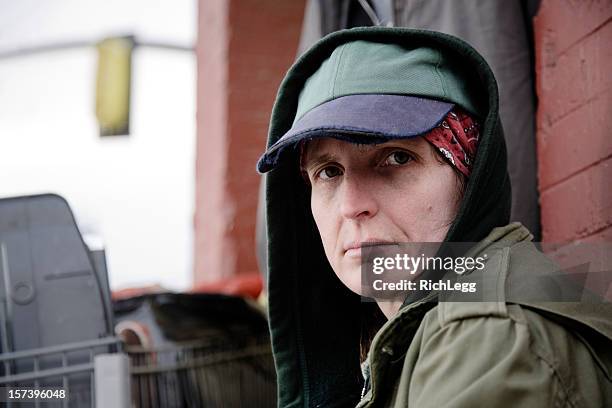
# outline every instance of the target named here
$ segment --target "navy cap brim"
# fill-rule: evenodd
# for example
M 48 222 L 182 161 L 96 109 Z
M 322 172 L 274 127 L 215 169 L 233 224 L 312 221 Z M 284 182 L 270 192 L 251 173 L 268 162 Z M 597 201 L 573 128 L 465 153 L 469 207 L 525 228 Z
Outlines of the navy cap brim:
M 268 172 L 276 166 L 287 147 L 294 146 L 302 140 L 324 137 L 332 137 L 360 143 L 380 143 L 390 139 L 412 138 L 428 132 L 440 123 L 455 104 L 431 99 L 405 95 L 379 94 L 359 94 L 340 97 L 324 103 L 312 109 L 301 117 L 279 140 L 267 149 L 258 162 L 257 168 L 260 173 Z

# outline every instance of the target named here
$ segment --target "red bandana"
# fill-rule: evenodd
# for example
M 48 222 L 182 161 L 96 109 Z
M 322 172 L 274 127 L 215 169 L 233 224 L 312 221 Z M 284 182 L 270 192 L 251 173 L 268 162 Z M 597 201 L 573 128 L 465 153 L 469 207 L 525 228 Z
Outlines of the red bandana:
M 436 128 L 424 135 L 424 138 L 434 146 L 440 153 L 447 160 L 458 170 L 467 177 L 469 177 L 476 152 L 479 139 L 479 124 L 464 111 L 457 107 L 455 107 Z

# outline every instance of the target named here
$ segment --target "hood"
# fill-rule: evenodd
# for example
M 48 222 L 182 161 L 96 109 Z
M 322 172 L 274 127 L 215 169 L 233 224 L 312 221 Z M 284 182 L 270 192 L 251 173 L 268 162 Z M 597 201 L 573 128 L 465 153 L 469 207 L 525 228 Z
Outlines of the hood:
M 269 323 L 278 378 L 279 407 L 336 407 L 357 405 L 362 384 L 359 356 L 360 312 L 360 298 L 348 290 L 336 277 L 327 260 L 310 208 L 309 192 L 298 171 L 297 156 L 280 164 L 266 176 L 266 207 L 268 238 L 268 269 Z M 303 55 L 288 72 L 279 89 L 270 123 L 268 147 L 274 145 L 291 127 L 295 119 L 300 93 L 307 79 L 311 77 L 337 47 L 348 42 L 359 41 L 393 44 L 408 48 L 425 47 L 436 48 L 462 66 L 465 83 L 477 90 L 474 103 L 480 107 L 481 137 L 474 164 L 458 214 L 447 235 L 446 240 L 476 242 L 486 237 L 492 229 L 508 224 L 510 209 L 510 184 L 506 166 L 506 150 L 498 110 L 498 90 L 492 71 L 482 57 L 467 43 L 452 36 L 430 31 L 395 28 L 371 27 L 339 31 L 324 38 Z M 416 95 L 429 96 L 461 105 L 461 101 L 453 100 L 446 95 Z

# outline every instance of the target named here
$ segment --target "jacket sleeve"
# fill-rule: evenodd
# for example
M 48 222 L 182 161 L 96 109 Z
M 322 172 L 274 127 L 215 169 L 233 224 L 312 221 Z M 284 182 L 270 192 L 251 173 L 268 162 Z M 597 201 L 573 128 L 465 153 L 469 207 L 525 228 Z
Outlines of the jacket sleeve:
M 455 320 L 440 325 L 437 321 L 435 330 L 423 338 L 418 355 L 409 370 L 413 374 L 401 377 L 399 393 L 406 392 L 404 396 L 397 399 L 404 402 L 395 406 L 424 407 L 529 407 L 557 407 L 572 406 L 570 394 L 565 391 L 567 386 L 556 369 L 555 362 L 546 357 L 546 353 L 539 353 L 526 324 L 507 317 L 481 316 Z

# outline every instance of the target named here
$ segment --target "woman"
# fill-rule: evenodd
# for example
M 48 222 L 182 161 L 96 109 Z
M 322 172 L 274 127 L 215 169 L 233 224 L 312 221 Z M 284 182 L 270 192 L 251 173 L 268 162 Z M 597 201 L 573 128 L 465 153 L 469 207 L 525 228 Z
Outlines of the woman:
M 605 358 L 612 336 L 609 307 L 599 304 L 539 303 L 504 284 L 508 276 L 521 281 L 528 270 L 549 271 L 555 267 L 532 246 L 530 233 L 519 224 L 509 224 L 510 194 L 503 134 L 498 115 L 497 83 L 485 61 L 467 44 L 451 36 L 432 32 L 378 27 L 346 30 L 325 37 L 296 62 L 283 81 L 273 111 L 267 150 L 258 163 L 259 172 L 267 172 L 268 264 L 269 315 L 279 388 L 279 407 L 394 406 L 604 406 L 612 404 L 610 360 Z M 388 321 L 379 330 L 371 303 L 360 302 L 364 289 L 361 276 L 363 244 L 383 245 L 404 242 L 473 242 L 471 254 L 490 254 L 484 269 L 467 273 L 464 279 L 480 282 L 484 302 L 451 302 L 435 291 L 407 291 L 402 301 L 375 300 Z M 424 271 L 420 277 L 439 278 L 436 271 Z M 538 295 L 547 288 L 526 286 Z M 367 359 L 360 351 L 367 347 Z

